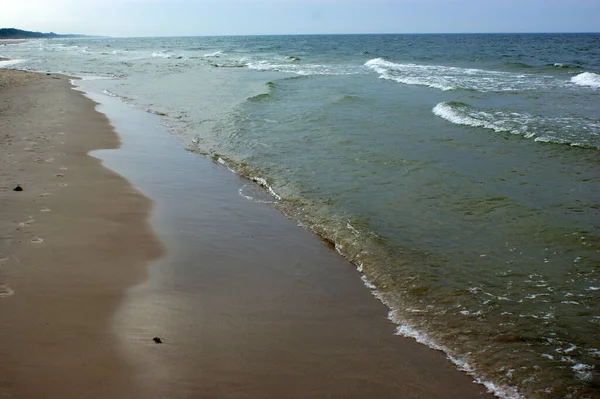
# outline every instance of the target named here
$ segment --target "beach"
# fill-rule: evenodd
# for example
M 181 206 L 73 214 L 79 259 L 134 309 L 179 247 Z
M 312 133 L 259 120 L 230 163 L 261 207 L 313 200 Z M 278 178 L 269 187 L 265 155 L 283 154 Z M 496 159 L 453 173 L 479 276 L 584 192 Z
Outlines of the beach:
M 335 398 L 472 398 L 492 397 L 464 373 L 457 371 L 441 351 L 434 351 L 408 338 L 394 336 L 395 325 L 386 318 L 388 310 L 364 285 L 357 270 L 328 245 L 267 204 L 251 201 L 237 193 L 254 185 L 203 156 L 182 152 L 182 144 L 159 125 L 159 118 L 106 96 L 98 109 L 110 117 L 95 111 L 95 103 L 71 88 L 67 77 L 1 70 L 0 81 L 12 83 L 0 87 L 1 172 L 0 245 L 0 340 L 0 397 L 223 398 Z M 96 101 L 102 93 L 87 92 Z M 154 344 L 153 337 L 160 337 L 163 344 Z M 18 184 L 24 191 L 12 191 Z
M 109 321 L 124 297 L 125 289 L 146 277 L 146 263 L 162 254 L 162 247 L 151 231 L 147 220 L 153 202 L 140 194 L 125 179 L 101 166 L 100 161 L 87 155 L 87 151 L 103 148 L 118 148 L 119 140 L 105 116 L 94 111 L 94 104 L 70 88 L 68 77 L 40 75 L 16 71 L 0 70 L 0 151 L 1 155 L 0 180 L 0 340 L 0 398 L 136 397 L 129 365 L 117 351 Z M 23 191 L 13 191 L 19 185 Z

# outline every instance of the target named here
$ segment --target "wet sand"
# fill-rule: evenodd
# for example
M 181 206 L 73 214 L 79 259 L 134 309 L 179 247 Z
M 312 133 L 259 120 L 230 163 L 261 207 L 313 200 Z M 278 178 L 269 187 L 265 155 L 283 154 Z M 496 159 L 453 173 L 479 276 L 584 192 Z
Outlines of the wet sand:
M 126 288 L 144 279 L 148 262 L 160 256 L 162 246 L 151 231 L 147 219 L 153 203 L 137 191 L 122 177 L 103 167 L 98 160 L 86 154 L 89 150 L 118 147 L 120 141 L 105 116 L 94 111 L 94 103 L 72 90 L 66 77 L 31 74 L 0 69 L 0 398 L 126 398 L 141 397 L 132 381 L 132 367 L 118 351 L 117 342 L 111 328 L 111 318 L 123 299 Z M 24 191 L 12 191 L 19 183 Z
M 394 334 L 395 326 L 386 319 L 387 309 L 368 292 L 355 268 L 315 236 L 303 230 L 270 205 L 249 201 L 237 192 L 258 194 L 251 184 L 204 157 L 184 152 L 181 143 L 160 126 L 160 119 L 101 94 L 101 82 L 85 82 L 100 111 L 106 113 L 121 138 L 122 148 L 106 117 L 93 109 L 94 103 L 71 89 L 65 77 L 14 73 L 0 70 L 0 83 L 10 74 L 15 82 L 0 89 L 0 398 L 492 398 L 467 375 L 456 370 L 443 354 Z M 154 344 L 152 337 L 159 336 L 164 343 Z M 19 183 L 25 191 L 11 191 Z

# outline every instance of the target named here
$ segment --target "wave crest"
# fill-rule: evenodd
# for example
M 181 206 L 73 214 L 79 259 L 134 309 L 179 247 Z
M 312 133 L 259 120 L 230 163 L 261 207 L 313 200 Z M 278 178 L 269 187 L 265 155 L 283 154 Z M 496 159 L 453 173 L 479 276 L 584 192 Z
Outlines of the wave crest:
M 600 75 L 590 72 L 583 72 L 571 78 L 571 82 L 578 85 L 582 86 L 586 86 L 596 88 L 600 88 Z
M 580 117 L 551 117 L 537 116 L 529 114 L 496 110 L 486 110 L 474 108 L 465 103 L 449 101 L 437 104 L 431 111 L 436 115 L 455 124 L 489 129 L 499 133 L 502 132 L 520 135 L 538 142 L 561 144 L 566 144 L 579 147 L 600 149 L 600 142 L 598 138 L 600 131 L 600 122 Z
M 377 58 L 367 61 L 364 65 L 380 74 L 380 78 L 410 85 L 420 85 L 445 91 L 450 90 L 470 90 L 482 92 L 496 92 L 546 90 L 564 85 L 564 81 L 552 77 L 514 72 L 488 70 L 438 65 L 406 64 L 392 62 L 381 58 Z M 525 68 L 524 64 L 520 64 L 519 68 Z

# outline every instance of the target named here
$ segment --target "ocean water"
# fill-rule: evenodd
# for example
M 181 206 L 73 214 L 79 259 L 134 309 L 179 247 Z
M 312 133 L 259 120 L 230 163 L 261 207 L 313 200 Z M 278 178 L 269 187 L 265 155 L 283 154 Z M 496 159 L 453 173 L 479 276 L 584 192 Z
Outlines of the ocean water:
M 5 67 L 72 74 L 85 78 L 81 85 L 163 116 L 164 123 L 194 152 L 208 156 L 249 180 L 239 193 L 250 200 L 270 204 L 322 237 L 361 271 L 366 286 L 390 309 L 390 318 L 398 325 L 397 332 L 444 352 L 457 365 L 502 398 L 599 398 L 600 390 L 600 34 L 483 34 L 479 35 L 371 35 L 89 39 L 42 40 L 0 47 L 0 56 L 14 58 Z

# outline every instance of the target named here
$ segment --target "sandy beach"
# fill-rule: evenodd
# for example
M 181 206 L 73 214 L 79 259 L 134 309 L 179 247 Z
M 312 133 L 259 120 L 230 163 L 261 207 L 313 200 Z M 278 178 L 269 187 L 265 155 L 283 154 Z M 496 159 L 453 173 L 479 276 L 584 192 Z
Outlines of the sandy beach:
M 109 118 L 94 110 L 95 103 L 72 89 L 66 77 L 0 70 L 0 341 L 0 398 L 476 398 L 493 397 L 464 373 L 457 371 L 442 353 L 393 334 L 395 326 L 386 318 L 388 309 L 369 293 L 356 269 L 315 236 L 302 229 L 271 206 L 250 201 L 237 193 L 249 183 L 206 158 L 184 152 L 179 142 L 159 126 L 159 118 L 100 94 L 89 94 Z M 151 341 L 155 335 L 164 341 L 160 346 Z M 12 191 L 19 184 L 24 191 Z
M 109 321 L 123 297 L 125 288 L 145 277 L 147 262 L 161 255 L 161 246 L 151 232 L 147 220 L 153 202 L 137 192 L 125 179 L 103 167 L 98 160 L 86 155 L 89 150 L 118 147 L 119 139 L 104 116 L 94 111 L 94 104 L 71 89 L 67 77 L 31 74 L 17 71 L 0 70 L 0 341 L 0 397 L 5 398 L 127 398 L 136 397 L 129 366 L 117 352 Z M 24 191 L 12 191 L 18 184 Z

